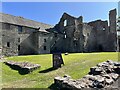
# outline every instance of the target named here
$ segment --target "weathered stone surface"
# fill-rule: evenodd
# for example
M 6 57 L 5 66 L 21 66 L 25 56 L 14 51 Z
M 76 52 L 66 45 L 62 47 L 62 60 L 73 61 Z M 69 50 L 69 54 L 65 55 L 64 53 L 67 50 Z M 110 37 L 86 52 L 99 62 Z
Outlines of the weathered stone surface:
M 7 65 L 8 65 L 12 68 L 16 70 L 20 70 L 20 71 L 25 73 L 29 73 L 36 69 L 40 68 L 40 65 L 38 64 L 32 64 L 28 62 L 22 62 L 8 61 L 3 62 Z
M 90 72 L 89 73 L 94 75 L 98 75 L 102 73 L 103 72 L 103 68 L 101 67 L 92 67 L 91 69 L 90 67 Z
M 119 74 L 113 73 L 111 73 L 110 76 L 115 80 L 117 80 L 119 78 Z
M 58 36 L 60 32 L 61 36 L 62 37 L 55 37 L 56 40 L 54 41 L 55 43 L 56 44 L 52 45 L 51 51 L 54 52 L 66 52 L 70 53 L 77 52 L 93 52 L 112 51 L 116 51 L 117 49 L 117 40 L 116 23 L 116 9 L 112 10 L 111 9 L 109 16 L 109 20 L 110 24 L 108 26 L 108 21 L 97 20 L 86 23 L 83 22 L 83 17 L 81 16 L 77 18 L 66 13 L 64 13 L 60 19 L 60 21 L 52 28 L 48 29 L 48 31 L 55 32 L 59 33 L 58 34 Z M 63 43 L 64 41 L 64 45 Z
M 108 79 L 105 79 L 107 85 L 108 84 L 109 85 L 113 83 L 114 82 L 112 78 Z
M 85 76 L 81 79 L 74 80 L 72 79 L 71 78 L 69 75 L 65 75 L 64 77 L 55 77 L 55 85 L 56 83 L 59 87 L 60 85 L 60 88 L 67 88 L 69 90 L 80 90 L 88 88 L 95 88 L 97 89 L 110 88 L 108 89 L 113 88 L 117 88 L 117 89 L 119 88 L 117 83 L 120 76 L 119 72 L 118 74 L 116 70 L 120 69 L 120 63 L 118 62 L 114 62 L 110 60 L 107 61 L 102 63 L 99 63 L 97 66 L 90 68 L 90 70 L 89 74 Z
M 60 68 L 63 63 L 64 66 L 64 63 L 61 53 L 54 53 L 53 56 L 53 68 Z
M 70 79 L 72 77 L 68 75 L 66 73 L 63 77 L 67 79 Z

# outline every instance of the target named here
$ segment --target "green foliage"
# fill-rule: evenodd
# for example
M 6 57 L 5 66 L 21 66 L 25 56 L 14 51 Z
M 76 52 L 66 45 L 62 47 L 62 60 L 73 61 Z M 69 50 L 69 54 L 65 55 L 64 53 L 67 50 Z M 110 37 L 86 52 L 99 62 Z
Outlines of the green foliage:
M 89 72 L 90 67 L 94 66 L 99 63 L 105 61 L 109 59 L 116 61 L 118 60 L 118 53 L 114 52 L 108 52 L 110 53 L 105 52 L 107 53 L 77 53 L 66 55 L 62 54 L 65 65 L 60 68 L 56 70 L 53 70 L 51 69 L 52 65 L 52 56 L 51 54 L 39 55 L 23 56 L 19 56 L 9 57 L 6 59 L 11 60 L 12 60 L 20 62 L 23 61 L 27 61 L 33 63 L 42 65 L 41 66 L 41 68 L 32 72 L 32 73 L 24 75 L 20 75 L 17 70 L 13 70 L 8 66 L 3 63 L 2 64 L 2 79 L 3 87 L 6 88 L 47 88 L 51 86 L 54 81 L 54 77 L 57 76 L 64 76 L 62 75 L 67 74 L 71 76 L 75 79 L 81 78 Z

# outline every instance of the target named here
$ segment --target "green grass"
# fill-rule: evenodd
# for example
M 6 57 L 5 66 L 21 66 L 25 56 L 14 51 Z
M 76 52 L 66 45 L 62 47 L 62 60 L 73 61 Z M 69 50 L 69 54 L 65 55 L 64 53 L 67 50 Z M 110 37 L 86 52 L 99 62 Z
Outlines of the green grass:
M 65 65 L 60 68 L 56 70 L 54 70 L 44 73 L 38 73 L 41 71 L 48 69 L 52 67 L 52 55 L 50 54 L 40 55 L 22 56 L 18 56 L 6 58 L 9 60 L 12 60 L 20 62 L 23 61 L 27 61 L 33 63 L 42 65 L 41 66 L 41 68 L 32 72 L 32 73 L 24 75 L 20 75 L 17 70 L 13 70 L 8 66 L 3 63 L 2 64 L 2 86 L 5 88 L 47 88 L 52 85 L 52 84 L 54 81 L 54 77 L 57 76 L 64 76 L 62 75 L 67 74 L 71 76 L 72 76 L 73 79 L 76 79 L 81 78 L 89 72 L 90 67 L 94 66 L 99 63 L 110 59 L 111 60 L 117 61 L 118 59 L 118 53 L 116 52 L 109 52 L 104 53 L 77 53 L 66 55 L 62 54 L 64 61 Z

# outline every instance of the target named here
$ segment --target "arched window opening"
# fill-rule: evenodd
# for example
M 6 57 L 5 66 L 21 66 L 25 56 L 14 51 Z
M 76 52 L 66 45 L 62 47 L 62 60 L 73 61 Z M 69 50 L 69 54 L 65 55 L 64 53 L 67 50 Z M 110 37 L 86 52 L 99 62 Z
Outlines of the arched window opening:
M 64 20 L 64 26 L 67 26 L 67 20 Z

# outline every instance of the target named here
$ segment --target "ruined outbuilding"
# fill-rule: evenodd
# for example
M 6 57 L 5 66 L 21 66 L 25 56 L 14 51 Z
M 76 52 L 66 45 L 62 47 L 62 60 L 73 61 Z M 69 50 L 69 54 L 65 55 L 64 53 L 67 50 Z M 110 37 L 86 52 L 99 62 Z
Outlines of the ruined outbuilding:
M 14 16 L 7 14 L 0 13 L 0 15 L 2 18 L 0 20 L 0 49 L 3 55 L 9 56 L 16 55 L 26 55 L 52 53 L 62 53 L 66 52 L 71 53 L 90 52 L 103 52 L 114 51 L 118 51 L 118 44 L 116 26 L 116 18 L 117 12 L 116 14 L 116 9 L 109 11 L 109 21 L 105 20 L 107 21 L 98 20 L 86 23 L 83 21 L 83 17 L 81 16 L 77 18 L 69 15 L 70 14 L 64 13 L 62 16 L 59 22 L 59 23 L 54 26 L 38 22 L 32 20 L 26 19 L 22 17 Z

